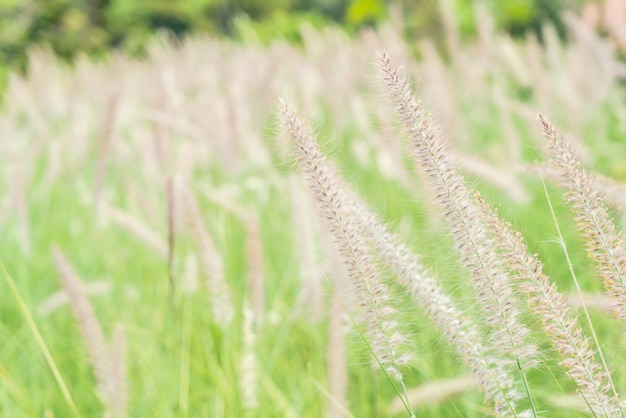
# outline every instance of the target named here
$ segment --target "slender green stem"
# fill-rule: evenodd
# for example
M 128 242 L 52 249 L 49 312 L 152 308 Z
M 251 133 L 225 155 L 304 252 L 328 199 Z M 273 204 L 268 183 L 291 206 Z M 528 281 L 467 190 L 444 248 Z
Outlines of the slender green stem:
M 362 339 L 383 373 L 392 386 L 411 418 L 415 418 L 415 414 L 409 399 L 406 387 L 403 380 L 398 381 L 400 385 L 400 391 L 398 388 L 395 380 L 387 371 L 384 366 L 376 355 L 375 351 L 372 347 L 366 336 L 357 322 L 345 305 L 344 304 L 344 309 Z
M 7 283 L 20 308 L 25 319 L 52 372 L 65 400 L 74 416 L 81 417 L 69 391 L 59 370 L 43 338 L 36 325 L 32 316 L 20 294 L 12 278 L 9 274 L 3 262 L 0 260 L 0 267 Z
M 594 327 L 584 300 L 583 294 L 578 282 L 577 277 L 572 264 L 566 244 L 560 229 L 559 223 L 553 208 L 548 192 L 547 187 L 542 176 L 541 178 L 545 194 L 549 206 L 552 218 L 556 228 L 559 239 L 559 243 L 563 250 L 569 270 L 577 291 L 585 317 L 590 329 L 591 334 L 597 350 L 598 355 L 600 358 L 613 394 L 618 400 L 619 398 L 606 361 L 604 356 Z M 588 403 L 582 391 L 579 391 L 587 403 Z

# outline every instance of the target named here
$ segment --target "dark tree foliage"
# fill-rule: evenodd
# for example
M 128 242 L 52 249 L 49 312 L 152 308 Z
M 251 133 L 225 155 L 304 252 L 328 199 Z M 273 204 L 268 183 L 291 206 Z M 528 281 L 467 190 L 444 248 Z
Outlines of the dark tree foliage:
M 379 0 L 82 0 L 0 0 L 0 68 L 24 68 L 27 48 L 35 44 L 47 43 L 59 55 L 70 60 L 80 51 L 96 57 L 116 46 L 140 55 L 154 31 L 164 30 L 180 37 L 190 33 L 206 33 L 236 36 L 238 17 L 244 16 L 257 27 L 271 26 L 272 30 L 260 31 L 268 36 L 274 36 L 293 31 L 288 22 L 300 22 L 304 19 L 313 19 L 317 22 L 337 22 L 351 31 L 367 25 L 375 25 L 387 16 L 391 2 Z M 560 25 L 559 15 L 567 0 L 454 0 L 454 5 L 461 11 L 457 14 L 472 26 L 471 19 L 463 16 L 471 13 L 473 2 L 482 1 L 492 10 L 502 28 L 514 34 L 521 34 L 530 29 L 540 34 L 541 23 L 548 19 Z M 437 0 L 395 0 L 396 5 L 402 7 L 406 30 L 413 36 L 426 33 L 436 37 L 441 31 Z

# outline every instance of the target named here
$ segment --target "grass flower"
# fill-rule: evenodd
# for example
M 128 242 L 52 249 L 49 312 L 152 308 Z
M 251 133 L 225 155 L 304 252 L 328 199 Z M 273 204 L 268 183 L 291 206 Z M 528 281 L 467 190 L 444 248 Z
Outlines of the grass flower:
M 491 342 L 496 345 L 498 350 L 511 356 L 510 369 L 517 370 L 525 389 L 526 395 L 512 391 L 508 398 L 512 400 L 506 405 L 500 405 L 496 408 L 508 409 L 514 415 L 520 415 L 513 402 L 517 398 L 527 397 L 535 414 L 533 402 L 523 370 L 533 364 L 536 356 L 536 346 L 529 341 L 529 331 L 520 319 L 519 302 L 515 295 L 505 267 L 495 253 L 487 231 L 481 219 L 481 210 L 470 197 L 470 193 L 437 129 L 432 125 L 427 114 L 412 93 L 406 80 L 400 75 L 399 71 L 391 66 L 389 56 L 384 52 L 380 56 L 380 67 L 389 93 L 396 107 L 396 111 L 413 145 L 415 161 L 425 177 L 427 185 L 434 195 L 442 214 L 447 221 L 462 263 L 470 274 L 472 284 L 476 290 L 477 300 L 486 315 L 486 319 L 491 331 Z
M 571 378 L 575 382 L 580 394 L 595 416 L 600 417 L 620 416 L 619 399 L 613 395 L 615 388 L 606 371 L 594 361 L 594 353 L 589 346 L 589 339 L 585 336 L 572 317 L 566 299 L 544 273 L 542 264 L 536 255 L 529 253 L 520 233 L 513 230 L 510 224 L 498 217 L 485 201 L 478 197 L 479 201 L 483 206 L 486 224 L 496 236 L 496 241 L 499 245 L 502 259 L 506 260 L 517 280 L 519 289 L 528 296 L 528 301 L 536 316 L 541 322 L 545 333 L 560 355 L 562 364 Z
M 341 256 L 341 260 L 348 275 L 346 282 L 350 292 L 351 306 L 357 311 L 352 313 L 360 330 L 364 335 L 375 361 L 389 378 L 403 386 L 403 379 L 400 368 L 409 358 L 398 350 L 406 338 L 397 329 L 398 322 L 394 319 L 395 311 L 389 302 L 387 286 L 383 283 L 359 234 L 359 228 L 349 201 L 326 163 L 310 130 L 298 116 L 283 103 L 280 108 L 284 128 L 293 144 L 301 170 L 306 174 L 309 186 L 318 203 Z
M 602 202 L 604 198 L 601 192 L 594 188 L 592 180 L 586 170 L 582 168 L 578 157 L 570 145 L 559 135 L 551 122 L 544 115 L 538 115 L 547 142 L 546 151 L 554 168 L 560 173 L 560 185 L 566 190 L 565 197 L 576 217 L 576 223 L 586 242 L 589 257 L 594 261 L 603 280 L 605 288 L 617 304 L 616 314 L 619 319 L 626 324 L 626 251 L 622 234 L 616 231 L 615 226 Z

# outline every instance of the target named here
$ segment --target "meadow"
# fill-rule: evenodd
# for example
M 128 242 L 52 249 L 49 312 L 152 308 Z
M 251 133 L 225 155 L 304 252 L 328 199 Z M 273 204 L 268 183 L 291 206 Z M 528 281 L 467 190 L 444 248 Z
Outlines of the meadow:
M 626 215 L 626 66 L 619 58 L 619 46 L 569 15 L 567 43 L 546 25 L 542 42 L 533 37 L 515 40 L 495 30 L 489 15 L 479 12 L 477 38 L 463 39 L 449 19 L 443 43 L 403 38 L 393 22 L 351 38 L 339 29 L 302 27 L 300 45 L 277 40 L 265 45 L 251 33 L 242 41 L 195 37 L 178 42 L 164 36 L 154 41 L 142 61 L 115 52 L 98 63 L 79 57 L 71 67 L 45 49 L 32 50 L 26 75 L 11 75 L 0 114 L 0 259 L 2 267 L 0 318 L 0 416 L 12 417 L 341 417 L 624 416 L 626 391 L 625 294 L 626 251 L 621 233 Z

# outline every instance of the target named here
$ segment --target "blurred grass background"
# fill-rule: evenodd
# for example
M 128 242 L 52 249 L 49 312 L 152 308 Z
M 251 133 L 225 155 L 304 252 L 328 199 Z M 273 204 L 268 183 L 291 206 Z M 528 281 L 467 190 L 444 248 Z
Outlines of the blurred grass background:
M 71 61 L 78 54 L 86 54 L 92 57 L 101 57 L 113 48 L 120 49 L 139 56 L 145 55 L 146 46 L 156 32 L 166 32 L 180 38 L 194 34 L 209 34 L 236 38 L 252 31 L 265 42 L 278 38 L 299 41 L 299 28 L 305 21 L 317 27 L 337 25 L 352 33 L 366 26 L 375 26 L 389 18 L 390 10 L 401 10 L 405 34 L 410 38 L 426 35 L 430 37 L 441 37 L 443 33 L 438 0 L 397 1 L 364 0 L 149 0 L 1 0 L 0 5 L 0 69 L 4 75 L 8 69 L 23 69 L 26 64 L 27 50 L 35 44 L 49 44 L 58 56 Z M 564 36 L 564 26 L 561 18 L 562 10 L 581 7 L 583 0 L 444 0 L 453 11 L 465 37 L 477 32 L 472 10 L 476 3 L 481 2 L 496 19 L 498 27 L 518 36 L 530 31 L 541 34 L 541 25 L 550 21 Z
M 588 167 L 616 181 L 614 220 L 623 226 L 623 184 L 626 179 L 626 113 L 622 49 L 604 28 L 598 31 L 581 19 L 583 2 L 506 0 L 502 1 L 280 1 L 27 1 L 0 0 L 0 60 L 4 75 L 0 167 L 0 256 L 33 314 L 83 416 L 102 416 L 105 408 L 97 390 L 85 345 L 67 304 L 48 305 L 61 288 L 51 251 L 58 244 L 85 283 L 92 284 L 91 299 L 107 336 L 120 324 L 126 335 L 127 416 L 252 417 L 325 416 L 333 394 L 327 394 L 330 282 L 335 271 L 318 233 L 318 223 L 295 208 L 300 186 L 285 139 L 278 135 L 274 105 L 279 96 L 287 99 L 312 121 L 327 152 L 369 204 L 420 254 L 428 267 L 472 314 L 472 297 L 441 222 L 415 176 L 406 142 L 398 133 L 373 67 L 376 49 L 385 48 L 404 65 L 450 141 L 469 180 L 524 234 L 531 250 L 540 254 L 552 279 L 566 295 L 574 289 L 535 168 L 541 161 L 541 138 L 533 117 L 538 110 L 548 113 L 578 141 Z M 69 417 L 69 410 L 15 302 L 3 286 L 0 313 L 0 414 L 12 417 Z M 206 279 L 181 196 L 176 201 L 175 290 L 170 285 L 164 248 L 167 237 L 167 181 L 193 191 L 223 267 L 236 314 L 232 325 L 224 330 L 211 315 Z M 418 308 L 398 300 L 417 357 L 407 374 L 408 387 L 466 374 L 452 349 Z M 384 378 L 372 373 L 360 337 L 347 334 L 348 406 L 353 417 L 407 416 L 389 411 L 395 394 Z M 251 347 L 244 340 L 246 304 L 258 296 L 250 289 L 253 275 L 262 276 L 263 320 L 254 324 L 257 365 L 253 385 L 261 407 L 248 409 L 243 401 L 241 356 Z M 552 417 L 572 417 L 571 405 L 557 403 L 573 389 L 559 373 L 558 360 L 544 340 L 547 368 L 531 372 L 531 382 L 540 405 Z M 602 290 L 558 188 L 548 186 L 584 291 L 595 294 Z M 622 393 L 626 385 L 623 345 L 614 319 L 599 310 L 591 312 Z M 419 417 L 482 416 L 488 413 L 477 390 L 468 390 L 459 396 L 419 408 Z M 310 275 L 322 302 L 318 307 L 306 301 Z M 137 232 L 137 223 L 152 233 L 153 241 Z M 313 225 L 313 238 L 302 235 L 304 224 Z

